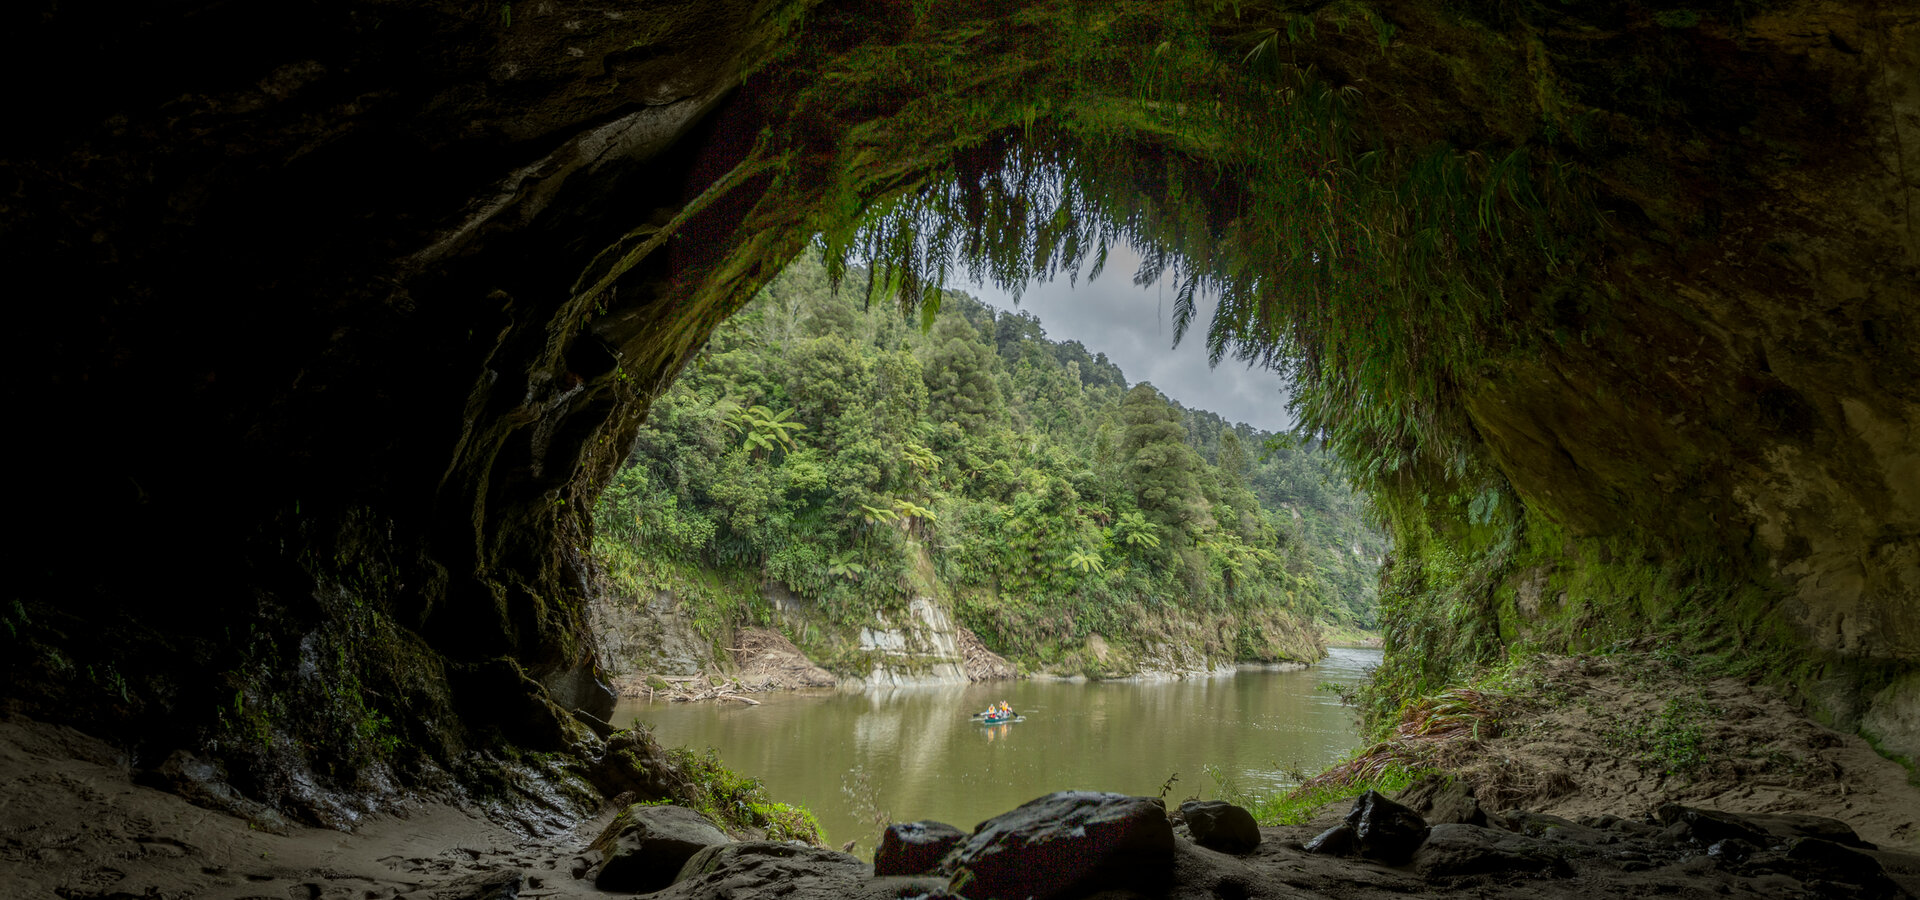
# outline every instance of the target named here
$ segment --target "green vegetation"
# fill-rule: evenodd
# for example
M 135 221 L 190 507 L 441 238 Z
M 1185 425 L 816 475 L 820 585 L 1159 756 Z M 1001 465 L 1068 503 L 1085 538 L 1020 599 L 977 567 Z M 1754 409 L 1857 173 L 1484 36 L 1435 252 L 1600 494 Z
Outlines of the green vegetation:
M 1357 797 L 1371 790 L 1391 795 L 1403 790 L 1424 774 L 1426 770 L 1410 769 L 1398 764 L 1389 764 L 1377 772 L 1336 781 L 1307 780 L 1296 790 L 1255 795 L 1236 793 L 1221 797 L 1248 809 L 1259 824 L 1267 826 L 1299 825 L 1311 821 L 1325 806 Z
M 1269 2 L 1033 6 L 985 25 L 973 4 L 919 3 L 882 22 L 862 19 L 859 46 L 810 45 L 778 63 L 810 74 L 794 98 L 790 132 L 774 129 L 737 171 L 818 198 L 804 233 L 824 233 L 830 274 L 839 279 L 853 259 L 873 266 L 857 279 L 929 317 L 945 300 L 945 273 L 959 268 L 1013 291 L 1043 273 L 1098 273 L 1117 242 L 1148 249 L 1138 279 L 1173 278 L 1177 330 L 1186 330 L 1203 291 L 1223 298 L 1205 336 L 1212 354 L 1270 365 L 1292 381 L 1301 432 L 1332 451 L 1374 502 L 1396 550 L 1382 604 L 1388 664 L 1366 699 L 1373 728 L 1389 729 L 1403 704 L 1474 676 L 1516 646 L 1588 650 L 1632 634 L 1655 610 L 1663 628 L 1707 631 L 1711 650 L 1741 656 L 1792 644 L 1755 584 L 1770 583 L 1728 521 L 1740 513 L 1704 489 L 1683 505 L 1644 485 L 1717 480 L 1708 451 L 1667 453 L 1669 434 L 1628 414 L 1606 373 L 1635 353 L 1610 326 L 1646 307 L 1684 306 L 1642 248 L 1620 257 L 1621 240 L 1599 191 L 1625 191 L 1648 217 L 1686 232 L 1647 228 L 1647 239 L 1668 246 L 1707 246 L 1718 226 L 1647 159 L 1712 115 L 1673 87 L 1715 72 L 1713 60 L 1688 50 L 1682 33 L 1743 18 L 1740 4 L 1657 11 L 1653 27 L 1621 30 L 1603 14 L 1538 4 L 1384 5 L 1344 0 L 1312 7 Z M 1180 562 L 1188 545 L 1172 526 L 1192 520 L 1173 499 L 1135 497 L 1133 519 L 1100 522 L 1121 550 Z M 1568 464 L 1562 442 L 1603 443 L 1575 428 L 1536 433 L 1546 419 L 1617 423 L 1599 467 Z M 1604 30 L 1631 61 L 1603 64 L 1544 35 Z M 1551 418 L 1521 401 L 1559 372 L 1577 373 Z M 969 417 L 992 405 L 985 384 L 954 381 L 942 395 Z M 1066 550 L 1067 571 L 1111 580 L 1112 561 L 1080 546 Z M 1140 421 L 1139 445 L 1115 432 L 1110 453 L 1152 452 L 1152 422 Z M 807 137 L 825 130 L 847 134 L 830 166 Z M 1547 606 L 1522 596 L 1546 581 Z M 1177 466 L 1164 472 L 1174 495 L 1183 488 Z M 1472 127 L 1457 122 L 1462 107 L 1480 111 Z
M 686 796 L 675 797 L 679 803 L 704 815 L 731 834 L 758 831 L 764 832 L 766 840 L 778 841 L 795 840 L 818 846 L 825 846 L 826 836 L 815 816 L 807 808 L 771 801 L 759 779 L 738 774 L 725 766 L 711 747 L 701 754 L 683 747 L 667 751 L 669 764 L 678 772 L 686 786 Z
M 1670 698 L 1657 714 L 1649 714 L 1638 720 L 1622 724 L 1607 733 L 1610 748 L 1631 758 L 1643 769 L 1671 777 L 1692 777 L 1706 766 L 1710 757 L 1708 741 L 1701 724 L 1722 713 L 1701 696 Z
M 1372 583 L 1384 542 L 1361 522 L 1359 504 L 1318 451 L 1170 402 L 1149 384 L 1128 385 L 1119 368 L 1075 342 L 1050 342 L 1029 314 L 996 312 L 963 294 L 948 293 L 934 327 L 922 331 L 882 304 L 871 308 L 853 291 L 835 292 L 821 263 L 805 256 L 717 332 L 708 348 L 657 401 L 596 511 L 596 546 L 615 581 L 634 593 L 673 588 L 702 634 L 719 641 L 739 623 L 775 621 L 759 586 L 780 581 L 805 601 L 805 624 L 790 627 L 796 642 L 833 666 L 833 638 L 905 609 L 915 594 L 951 598 L 959 619 L 996 650 L 1033 665 L 1100 675 L 1126 665 L 1091 647 L 1137 648 L 1173 639 L 1216 661 L 1312 659 L 1320 652 L 1312 621 L 1373 626 Z

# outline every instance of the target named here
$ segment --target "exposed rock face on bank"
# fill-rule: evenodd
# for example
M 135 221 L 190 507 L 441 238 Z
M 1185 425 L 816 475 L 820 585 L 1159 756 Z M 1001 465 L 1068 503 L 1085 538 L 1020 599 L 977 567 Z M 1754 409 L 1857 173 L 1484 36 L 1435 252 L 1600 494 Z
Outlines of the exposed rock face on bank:
M 661 590 L 644 601 L 625 595 L 604 582 L 588 597 L 589 616 L 599 635 L 603 666 L 614 675 L 614 685 L 624 696 L 650 695 L 650 680 L 677 683 L 691 677 L 722 678 L 757 687 L 784 689 L 835 687 L 851 689 L 913 685 L 954 684 L 1018 677 L 1011 662 L 987 649 L 976 634 L 956 623 L 944 602 L 928 596 L 915 596 L 904 613 L 892 618 L 882 616 L 843 636 L 815 621 L 807 602 L 777 582 L 764 585 L 762 598 L 772 612 L 775 626 L 743 626 L 732 629 L 722 647 L 702 637 L 673 591 Z M 810 658 L 788 635 L 811 631 L 825 644 L 837 671 L 832 671 Z
M 855 675 L 861 685 L 870 687 L 967 683 L 969 679 L 957 635 L 957 627 L 945 605 L 930 597 L 918 594 L 912 598 L 904 615 L 893 617 L 877 614 L 874 624 L 859 629 L 856 645 L 870 667 L 864 675 Z
M 914 597 L 902 614 L 883 616 L 838 638 L 811 613 L 809 602 L 775 581 L 761 590 L 775 625 L 737 627 L 722 647 L 700 635 L 683 603 L 669 590 L 656 591 L 645 601 L 628 596 L 603 581 L 589 597 L 589 617 L 601 638 L 602 665 L 615 676 L 614 687 L 624 696 L 651 696 L 660 682 L 677 685 L 689 680 L 723 679 L 753 688 L 791 689 L 837 687 L 845 689 L 970 683 L 1022 677 L 1018 667 L 986 646 L 977 634 L 956 622 L 946 601 L 923 595 Z M 1079 653 L 1067 655 L 1068 677 L 1080 677 L 1082 667 L 1115 679 L 1147 681 L 1222 674 L 1235 668 L 1223 637 L 1235 624 L 1169 620 L 1159 623 L 1160 638 L 1134 648 L 1120 647 L 1097 634 L 1089 635 Z M 1286 655 L 1268 665 L 1300 667 L 1324 653 L 1312 629 L 1279 619 L 1264 624 L 1262 634 L 1278 635 L 1270 649 Z M 788 635 L 812 633 L 816 647 L 824 645 L 827 666 L 810 657 Z
M 716 671 L 713 644 L 700 636 L 686 616 L 679 614 L 679 602 L 671 591 L 661 590 L 644 599 L 619 594 L 603 582 L 588 595 L 587 618 L 597 638 L 600 660 L 615 690 L 625 697 L 646 693 L 647 677 L 688 678 Z

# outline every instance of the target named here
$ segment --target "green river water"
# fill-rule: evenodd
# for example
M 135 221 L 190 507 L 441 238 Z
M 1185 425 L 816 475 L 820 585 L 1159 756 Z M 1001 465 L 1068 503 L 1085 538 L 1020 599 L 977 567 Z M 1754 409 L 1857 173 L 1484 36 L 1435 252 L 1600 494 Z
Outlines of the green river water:
M 1380 659 L 1379 650 L 1334 648 L 1326 660 L 1300 671 L 1243 670 L 1227 675 L 1150 683 L 1029 681 L 840 692 L 758 694 L 761 704 L 622 701 L 613 721 L 648 723 L 665 746 L 715 747 L 729 768 L 761 778 L 775 800 L 808 806 L 819 819 L 833 845 L 856 839 L 863 854 L 871 851 L 883 816 L 899 822 L 933 818 L 969 830 L 980 822 L 1050 791 L 1078 788 L 1157 796 L 1170 775 L 1179 775 L 1168 800 L 1220 796 L 1220 777 L 1254 793 L 1288 787 L 1287 769 L 1316 770 L 1343 757 L 1357 742 L 1353 713 L 1320 684 L 1357 685 Z M 1023 721 L 986 727 L 968 716 L 1003 698 L 1025 717 Z

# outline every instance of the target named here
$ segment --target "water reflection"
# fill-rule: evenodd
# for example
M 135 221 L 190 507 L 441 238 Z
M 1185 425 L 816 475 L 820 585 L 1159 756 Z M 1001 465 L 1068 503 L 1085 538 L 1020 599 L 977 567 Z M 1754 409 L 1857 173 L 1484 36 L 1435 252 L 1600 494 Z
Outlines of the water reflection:
M 1320 684 L 1356 685 L 1379 659 L 1378 650 L 1336 649 L 1328 660 L 1303 672 L 1244 671 L 1228 676 L 1153 683 L 1022 682 L 877 690 L 858 694 L 812 693 L 762 695 L 760 706 L 623 702 L 615 721 L 637 718 L 654 726 L 657 736 L 667 745 L 714 746 L 730 767 L 763 778 L 774 798 L 808 805 L 836 843 L 853 838 L 870 850 L 876 812 L 897 820 L 938 819 L 965 829 L 1050 790 L 1085 789 L 1156 795 L 1169 776 L 1179 774 L 1171 799 L 1219 793 L 1205 765 L 1253 791 L 1286 787 L 1288 768 L 1314 769 L 1339 759 L 1356 741 L 1352 713 Z M 1004 699 L 1025 719 L 993 726 L 971 718 L 972 714 Z

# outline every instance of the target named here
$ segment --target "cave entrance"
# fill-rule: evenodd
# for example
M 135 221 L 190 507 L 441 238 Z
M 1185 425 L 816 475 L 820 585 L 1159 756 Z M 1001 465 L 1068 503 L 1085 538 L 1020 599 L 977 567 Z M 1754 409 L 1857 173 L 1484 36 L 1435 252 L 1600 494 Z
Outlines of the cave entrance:
M 1202 671 L 1237 662 L 1309 662 L 1320 656 L 1317 622 L 1370 627 L 1374 574 L 1385 549 L 1332 459 L 1319 448 L 1176 404 L 1084 346 L 1047 341 L 1032 316 L 998 311 L 942 284 L 957 270 L 1017 292 L 1032 278 L 1094 279 L 1113 258 L 1136 246 L 1135 284 L 1168 283 L 1174 337 L 1187 331 L 1207 294 L 1257 290 L 1227 211 L 1250 203 L 1230 179 L 1207 180 L 1206 161 L 1150 144 L 1100 150 L 1036 128 L 997 136 L 959 155 L 920 185 L 888 194 L 842 232 L 826 232 L 720 328 L 637 425 L 630 458 L 609 479 L 595 509 L 594 550 L 607 572 L 596 623 L 623 692 L 712 691 L 706 676 L 739 662 L 714 647 L 800 667 L 776 673 L 742 662 L 742 677 L 800 684 L 994 676 L 1018 664 L 1098 677 L 1159 670 Z M 1224 298 L 1205 343 L 1213 363 L 1230 354 L 1266 367 L 1287 358 L 1262 335 L 1239 330 Z M 1178 659 L 1155 660 L 1152 646 L 1179 646 Z M 1196 265 L 1194 247 L 1227 275 Z

